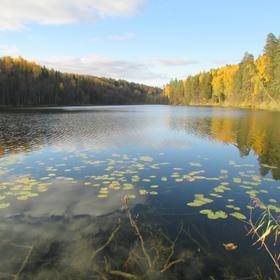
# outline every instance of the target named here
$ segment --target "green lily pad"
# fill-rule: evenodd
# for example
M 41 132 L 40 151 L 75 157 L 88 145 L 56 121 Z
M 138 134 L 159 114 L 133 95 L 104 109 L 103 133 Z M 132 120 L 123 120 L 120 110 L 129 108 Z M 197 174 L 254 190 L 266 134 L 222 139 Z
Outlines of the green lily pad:
M 0 209 L 4 209 L 9 207 L 10 205 L 10 203 L 0 203 Z
M 247 219 L 246 216 L 238 212 L 235 212 L 228 214 L 238 219 L 242 220 L 246 220 Z
M 227 213 L 226 213 L 223 211 L 217 211 L 215 212 L 209 209 L 205 209 L 200 211 L 201 214 L 207 215 L 208 219 L 226 219 L 228 217 Z
M 192 202 L 187 203 L 188 206 L 195 207 L 199 207 L 213 202 L 213 200 L 205 197 L 204 196 L 203 194 L 196 194 L 195 196 L 195 200 Z

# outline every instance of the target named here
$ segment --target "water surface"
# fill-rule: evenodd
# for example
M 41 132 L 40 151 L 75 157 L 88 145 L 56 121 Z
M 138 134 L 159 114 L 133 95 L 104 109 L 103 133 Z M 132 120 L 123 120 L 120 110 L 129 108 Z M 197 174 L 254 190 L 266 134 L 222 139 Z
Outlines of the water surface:
M 0 279 L 141 279 L 141 275 L 148 279 L 260 279 L 255 275 L 274 276 L 273 265 L 265 252 L 252 245 L 254 241 L 247 233 L 245 221 L 249 216 L 253 198 L 257 197 L 270 207 L 276 217 L 280 211 L 280 114 L 272 112 L 201 107 L 141 106 L 102 106 L 98 107 L 36 108 L 2 111 L 0 117 Z M 138 227 L 148 254 L 148 259 L 143 250 L 133 220 Z M 231 242 L 239 246 L 235 251 L 227 251 L 223 245 Z M 124 201 L 125 196 L 128 200 L 129 212 Z M 210 210 L 214 216 L 208 215 Z

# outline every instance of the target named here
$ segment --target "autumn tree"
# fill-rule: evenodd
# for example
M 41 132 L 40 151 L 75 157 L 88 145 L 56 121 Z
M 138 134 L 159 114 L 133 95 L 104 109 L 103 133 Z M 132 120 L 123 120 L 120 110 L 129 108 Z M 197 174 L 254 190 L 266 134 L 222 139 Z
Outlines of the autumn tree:
M 228 104 L 235 105 L 258 106 L 261 104 L 272 104 L 275 106 L 280 106 L 280 42 L 273 34 L 269 34 L 267 38 L 263 54 L 255 60 L 252 54 L 246 53 L 239 64 L 228 65 L 192 76 L 187 77 L 184 81 L 182 79 L 184 95 L 182 100 L 182 87 L 179 80 L 174 80 L 165 87 L 164 92 L 168 92 L 168 96 L 170 104 L 200 104 Z

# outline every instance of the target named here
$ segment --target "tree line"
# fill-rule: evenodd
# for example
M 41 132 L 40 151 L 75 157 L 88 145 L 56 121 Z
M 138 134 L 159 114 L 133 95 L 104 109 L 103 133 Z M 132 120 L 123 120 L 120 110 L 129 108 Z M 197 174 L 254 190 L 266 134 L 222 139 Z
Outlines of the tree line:
M 270 33 L 267 37 L 266 44 L 262 55 L 260 55 L 256 60 L 252 54 L 246 53 L 239 64 L 227 65 L 217 69 L 213 69 L 207 72 L 203 72 L 193 76 L 189 76 L 184 80 L 173 80 L 165 86 L 163 93 L 164 96 L 168 97 L 170 104 L 185 105 L 204 105 L 209 104 L 259 107 L 260 108 L 280 108 L 280 38 L 277 38 L 274 34 Z
M 56 71 L 26 60 L 20 57 L 14 58 L 8 56 L 0 58 L 0 106 L 35 106 L 58 105 L 76 105 L 127 104 L 160 103 L 166 98 L 161 95 L 161 89 L 140 84 L 132 83 L 122 80 L 117 80 L 83 75 L 63 73 Z

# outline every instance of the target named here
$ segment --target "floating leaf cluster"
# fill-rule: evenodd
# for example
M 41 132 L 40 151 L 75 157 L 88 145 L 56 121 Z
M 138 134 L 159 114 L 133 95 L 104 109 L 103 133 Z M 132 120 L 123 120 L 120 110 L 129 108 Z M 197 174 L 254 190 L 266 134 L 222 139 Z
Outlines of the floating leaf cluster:
M 212 203 L 216 206 L 216 200 L 219 200 L 220 209 L 215 212 L 211 210 L 200 211 L 201 214 L 206 214 L 209 219 L 224 219 L 230 216 L 244 221 L 246 214 L 242 206 L 233 204 L 236 193 L 248 196 L 248 204 L 245 209 L 250 209 L 250 199 L 263 195 L 267 196 L 266 201 L 270 210 L 279 213 L 280 209 L 275 198 L 269 196 L 270 190 L 280 190 L 280 186 L 272 188 L 268 185 L 276 181 L 269 177 L 259 176 L 254 164 L 240 164 L 230 160 L 227 169 L 226 166 L 215 174 L 208 174 L 207 170 L 200 168 L 205 165 L 200 162 L 191 161 L 175 167 L 169 162 L 163 161 L 149 155 L 134 155 L 113 153 L 108 156 L 101 155 L 95 150 L 78 151 L 74 149 L 60 156 L 57 152 L 43 160 L 37 160 L 31 164 L 13 155 L 6 157 L 0 161 L 0 197 L 1 209 L 5 209 L 14 203 L 27 201 L 33 199 L 52 188 L 61 185 L 70 185 L 92 189 L 98 199 L 105 199 L 117 192 L 122 191 L 132 199 L 143 196 L 156 196 L 169 189 L 177 186 L 184 187 L 186 191 L 197 184 L 203 186 L 203 182 L 207 182 L 207 186 L 212 185 L 210 189 L 201 190 L 200 194 L 196 194 L 193 201 L 188 201 L 187 205 L 191 207 L 200 207 Z M 209 158 L 201 156 L 201 160 L 209 160 Z M 159 152 L 161 160 L 165 154 Z
M 213 220 L 216 219 L 226 219 L 228 216 L 225 212 L 220 210 L 221 211 L 216 211 L 216 212 L 209 209 L 204 209 L 206 210 L 201 210 L 200 213 L 204 215 L 207 215 L 208 218 Z

